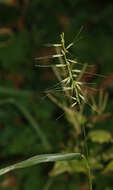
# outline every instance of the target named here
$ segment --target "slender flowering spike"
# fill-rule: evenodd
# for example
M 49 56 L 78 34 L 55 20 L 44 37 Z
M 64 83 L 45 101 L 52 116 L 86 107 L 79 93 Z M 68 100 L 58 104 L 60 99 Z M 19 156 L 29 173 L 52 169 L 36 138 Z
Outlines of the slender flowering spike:
M 75 74 L 74 75 L 73 73 L 73 77 L 76 78 L 79 76 Z
M 54 66 L 59 67 L 66 67 L 66 65 L 65 64 L 61 64 L 51 65 L 41 65 L 37 64 L 34 66 L 41 67 L 50 67 Z
M 65 43 L 64 38 L 64 32 L 60 35 L 61 37 L 61 41 L 63 45 Z
M 66 49 L 64 52 L 63 48 L 61 51 L 64 56 L 66 51 L 67 54 L 68 52 Z
M 69 59 L 67 60 L 71 63 L 73 63 L 77 64 L 77 61 Z
M 82 71 L 77 69 L 76 70 L 72 70 L 72 72 L 79 73 Z
M 78 100 L 74 97 L 70 97 L 74 100 Z
M 66 50 L 73 46 L 73 43 L 70 43 L 66 48 Z
M 61 44 L 45 44 L 45 46 L 50 47 L 61 47 L 63 45 Z
M 47 56 L 35 58 L 35 60 L 40 60 L 52 58 L 62 57 L 64 55 L 60 54 L 57 54 L 53 55 Z
M 70 82 L 70 77 L 66 83 L 67 86 Z
M 57 64 L 54 66 L 59 67 L 66 67 L 66 65 L 64 64 Z M 53 65 L 52 64 L 52 66 L 53 66 Z
M 69 77 L 66 78 L 60 82 L 65 83 L 68 81 L 69 81 Z
M 82 65 L 82 66 L 86 64 L 84 63 L 85 64 L 81 63 L 78 63 L 77 60 L 66 59 L 71 63 L 73 63 L 78 65 Z M 87 67 L 93 67 L 93 65 L 87 65 Z
M 68 90 L 72 90 L 72 87 L 63 87 L 64 92 L 65 91 Z
M 66 65 L 70 65 L 70 62 L 69 61 L 65 62 L 68 64 Z
M 73 108 L 77 103 L 78 102 L 76 102 L 72 104 L 71 107 Z
M 76 87 L 77 85 L 78 91 L 79 89 L 82 93 L 82 89 L 81 88 L 77 83 Z
M 77 80 L 76 84 L 83 85 L 83 83 L 78 81 Z
M 85 98 L 80 94 L 79 93 L 80 98 L 84 101 L 85 101 Z
M 62 57 L 64 55 L 60 54 L 55 54 L 57 55 L 52 55 L 52 58 Z

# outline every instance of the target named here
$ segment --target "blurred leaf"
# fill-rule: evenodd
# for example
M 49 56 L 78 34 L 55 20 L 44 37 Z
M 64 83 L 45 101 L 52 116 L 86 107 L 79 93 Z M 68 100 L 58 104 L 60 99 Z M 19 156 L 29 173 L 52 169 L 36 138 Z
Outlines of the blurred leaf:
M 74 172 L 81 172 L 85 173 L 84 172 L 86 173 L 86 164 L 85 160 L 74 160 L 70 162 L 65 161 L 63 162 L 59 162 L 55 163 L 55 164 L 51 172 L 50 171 L 50 176 L 55 176 L 61 174 L 65 172 L 73 173 Z
M 68 162 L 66 161 L 62 161 L 64 162 L 56 162 L 52 170 L 49 174 L 51 175 L 49 176 L 56 176 L 65 172 L 71 172 L 71 168 Z
M 113 160 L 111 160 L 106 167 L 104 171 L 105 173 L 111 171 L 113 172 Z
M 86 163 L 85 160 L 74 160 L 71 162 L 71 166 L 72 172 L 79 172 L 86 173 L 87 171 L 86 167 Z
M 106 143 L 111 142 L 112 138 L 110 133 L 108 131 L 102 130 L 94 130 L 90 132 L 89 132 L 88 136 L 91 141 L 96 142 L 101 144 L 102 143 Z
M 103 169 L 104 167 L 104 166 L 98 159 L 98 158 L 93 157 L 89 157 L 90 167 L 91 165 L 92 169 Z
M 31 49 L 29 41 L 29 33 L 26 31 L 22 31 L 21 33 L 14 35 L 10 41 L 7 46 L 0 48 L 0 61 L 3 63 L 4 67 L 8 67 L 7 68 L 12 70 L 12 69 L 16 68 L 17 70 L 21 65 L 21 68 L 23 63 L 25 64 L 28 59 L 30 55 L 30 49 Z M 12 66 L 14 67 L 11 67 Z
M 102 159 L 106 162 L 107 160 L 107 162 L 113 158 L 113 148 L 111 146 L 110 148 L 103 152 L 102 155 Z

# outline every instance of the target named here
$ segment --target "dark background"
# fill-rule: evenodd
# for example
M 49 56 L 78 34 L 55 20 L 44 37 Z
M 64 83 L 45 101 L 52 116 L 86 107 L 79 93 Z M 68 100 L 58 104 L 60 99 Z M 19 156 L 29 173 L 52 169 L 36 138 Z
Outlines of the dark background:
M 71 136 L 71 126 L 64 117 L 58 120 L 55 119 L 63 112 L 47 98 L 43 98 L 45 89 L 56 83 L 56 79 L 51 69 L 47 68 L 38 68 L 34 65 L 38 62 L 35 62 L 34 57 L 46 56 L 52 54 L 52 49 L 43 46 L 47 43 L 59 43 L 60 39 L 59 35 L 63 32 L 65 33 L 65 39 L 67 43 L 73 42 L 73 40 L 82 28 L 81 32 L 77 39 L 78 40 L 72 50 L 72 52 L 77 59 L 82 63 L 95 64 L 98 69 L 98 74 L 107 75 L 106 79 L 99 77 L 97 77 L 100 81 L 101 86 L 109 93 L 109 100 L 105 111 L 111 113 L 110 118 L 106 121 L 95 124 L 95 127 L 101 129 L 101 127 L 107 130 L 112 136 L 113 128 L 113 120 L 112 116 L 113 102 L 113 16 L 113 1 L 99 0 L 92 1 L 84 0 L 26 0 L 0 0 L 0 164 L 1 168 L 6 165 L 16 162 L 40 153 L 61 152 L 64 148 L 68 153 L 67 141 Z M 56 176 L 53 183 L 48 175 L 54 164 L 46 164 L 16 171 L 6 175 L 0 178 L 0 189 L 7 190 L 50 190 L 54 188 L 54 190 L 60 189 L 75 190 L 88 190 L 87 181 L 83 173 L 73 173 L 73 175 L 67 173 Z M 101 156 L 102 153 L 109 149 L 109 153 L 105 155 L 109 157 L 107 161 L 99 159 L 103 165 L 101 169 L 97 169 L 94 174 L 95 178 L 95 185 L 94 189 L 99 190 L 113 190 L 113 179 L 112 171 L 105 174 L 103 173 L 105 166 L 113 159 L 112 150 L 112 143 L 105 143 L 101 144 L 101 151 L 98 150 L 98 142 L 90 145 L 90 149 L 95 149 L 96 155 Z M 31 124 L 31 120 L 29 118 L 29 113 L 33 118 L 38 126 L 39 125 L 44 134 L 48 140 L 50 145 L 49 149 L 45 146 L 43 146 L 41 141 Z M 47 64 L 48 60 L 44 61 L 38 64 Z

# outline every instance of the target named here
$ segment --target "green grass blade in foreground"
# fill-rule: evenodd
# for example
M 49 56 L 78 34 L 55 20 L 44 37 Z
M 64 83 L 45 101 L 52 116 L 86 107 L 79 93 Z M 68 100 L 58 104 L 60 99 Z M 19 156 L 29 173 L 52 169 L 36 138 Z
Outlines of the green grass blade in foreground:
M 79 153 L 68 153 L 64 154 L 50 154 L 38 155 L 25 160 L 25 161 L 20 162 L 16 164 L 12 165 L 2 169 L 0 169 L 0 175 L 2 175 L 8 172 L 16 169 L 28 167 L 41 163 L 49 162 L 64 161 L 74 160 L 79 159 L 79 160 L 82 159 L 82 155 Z

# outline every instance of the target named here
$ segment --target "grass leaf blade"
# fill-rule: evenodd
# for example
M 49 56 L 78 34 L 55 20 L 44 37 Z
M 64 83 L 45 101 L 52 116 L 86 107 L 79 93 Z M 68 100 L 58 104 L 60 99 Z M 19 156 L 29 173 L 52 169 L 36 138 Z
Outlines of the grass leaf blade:
M 28 159 L 26 159 L 26 160 L 13 165 L 7 167 L 2 169 L 0 169 L 0 175 L 2 175 L 8 172 L 16 169 L 23 168 L 35 165 L 40 163 L 51 162 L 62 161 L 66 161 L 78 159 L 82 159 L 82 155 L 79 153 L 68 153 L 64 154 L 46 154 L 34 156 Z

